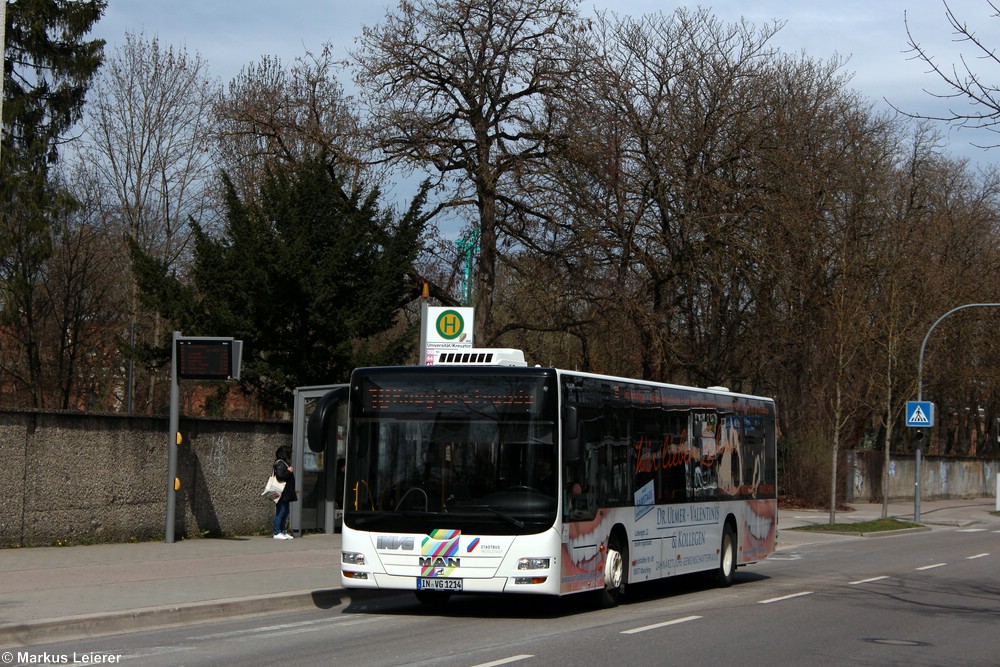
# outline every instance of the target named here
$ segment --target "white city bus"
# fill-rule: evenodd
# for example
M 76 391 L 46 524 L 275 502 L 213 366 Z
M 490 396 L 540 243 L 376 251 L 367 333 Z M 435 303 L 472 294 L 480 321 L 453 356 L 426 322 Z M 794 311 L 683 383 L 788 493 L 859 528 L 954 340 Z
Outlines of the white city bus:
M 348 386 L 320 400 L 309 424 L 310 447 L 321 451 L 336 405 L 349 401 L 341 573 L 344 587 L 413 590 L 423 602 L 441 602 L 454 593 L 567 595 L 590 591 L 603 605 L 615 605 L 628 584 L 695 572 L 711 572 L 721 586 L 731 583 L 735 568 L 767 557 L 775 549 L 777 516 L 775 404 L 772 399 L 729 392 L 723 388 L 696 388 L 525 365 L 521 352 L 513 350 L 478 350 L 462 353 L 441 353 L 433 366 L 356 369 Z

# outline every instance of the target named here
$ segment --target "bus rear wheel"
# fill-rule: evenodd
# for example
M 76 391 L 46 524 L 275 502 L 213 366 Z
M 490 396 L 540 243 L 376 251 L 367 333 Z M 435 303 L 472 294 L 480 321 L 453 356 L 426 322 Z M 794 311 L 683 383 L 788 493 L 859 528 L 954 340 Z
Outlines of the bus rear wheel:
M 731 523 L 727 523 L 724 527 L 720 551 L 720 560 L 718 569 L 715 576 L 716 584 L 721 587 L 728 587 L 732 584 L 734 575 L 736 568 L 736 535 Z
M 599 606 L 606 608 L 614 607 L 619 603 L 624 593 L 627 581 L 627 570 L 628 554 L 626 544 L 619 535 L 612 535 L 609 540 L 604 568 L 605 578 L 605 587 L 598 592 L 599 600 Z

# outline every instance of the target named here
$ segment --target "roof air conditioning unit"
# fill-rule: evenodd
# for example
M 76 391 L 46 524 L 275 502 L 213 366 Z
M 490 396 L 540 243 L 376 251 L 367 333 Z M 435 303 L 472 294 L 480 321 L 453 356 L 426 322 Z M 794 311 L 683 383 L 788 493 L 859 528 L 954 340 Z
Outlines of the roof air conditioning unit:
M 475 365 L 518 366 L 527 366 L 523 351 L 514 349 L 498 348 L 469 349 L 460 351 L 437 351 L 432 365 L 453 366 L 460 365 L 464 366 Z

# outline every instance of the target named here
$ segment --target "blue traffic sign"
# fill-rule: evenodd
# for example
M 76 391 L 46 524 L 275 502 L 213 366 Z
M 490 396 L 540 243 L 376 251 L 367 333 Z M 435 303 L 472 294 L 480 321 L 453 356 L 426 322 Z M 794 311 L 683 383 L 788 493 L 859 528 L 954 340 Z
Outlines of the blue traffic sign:
M 908 401 L 906 407 L 906 427 L 929 428 L 934 426 L 934 403 L 927 401 Z

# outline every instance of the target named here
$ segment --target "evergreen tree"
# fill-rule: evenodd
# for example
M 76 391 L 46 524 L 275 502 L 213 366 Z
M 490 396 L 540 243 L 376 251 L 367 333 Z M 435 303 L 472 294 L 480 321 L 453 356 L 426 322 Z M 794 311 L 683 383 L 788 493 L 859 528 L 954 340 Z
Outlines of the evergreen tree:
M 86 91 L 102 61 L 104 41 L 83 39 L 104 11 L 106 0 L 6 0 L 2 139 L 0 151 L 0 320 L 22 349 L 23 367 L 1 369 L 31 390 L 31 404 L 42 408 L 45 387 L 41 381 L 43 336 L 41 330 L 49 307 L 39 293 L 47 259 L 52 255 L 51 224 L 74 208 L 73 198 L 51 178 L 50 169 L 58 158 L 60 144 L 81 115 Z
M 190 284 L 166 275 L 166 266 L 133 249 L 137 277 L 146 302 L 174 322 L 187 335 L 232 336 L 244 342 L 241 383 L 270 409 L 289 409 L 294 387 L 342 382 L 357 365 L 405 363 L 416 339 L 414 329 L 400 322 L 401 311 L 417 291 L 407 279 L 419 249 L 419 240 L 425 224 L 423 190 L 397 224 L 379 208 L 377 188 L 356 196 L 347 195 L 332 166 L 323 157 L 313 157 L 292 166 L 271 165 L 256 202 L 244 202 L 226 177 L 227 221 L 222 239 L 212 238 L 194 222 L 195 255 Z

